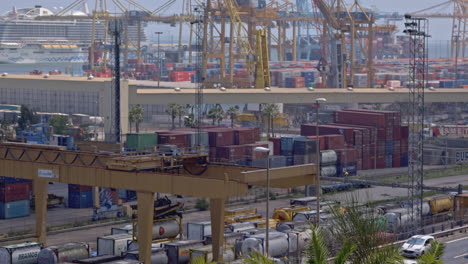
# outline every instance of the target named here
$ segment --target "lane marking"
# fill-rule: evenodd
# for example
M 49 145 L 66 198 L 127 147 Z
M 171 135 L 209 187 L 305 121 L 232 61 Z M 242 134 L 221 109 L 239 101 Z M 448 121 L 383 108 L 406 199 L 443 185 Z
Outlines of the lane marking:
M 455 259 L 458 258 L 468 255 L 468 253 L 464 253 L 466 254 L 459 255 L 454 257 Z
M 468 237 L 464 237 L 462 238 L 461 238 L 450 241 L 445 242 L 445 244 L 449 244 L 455 242 L 457 242 L 463 240 L 468 239 Z

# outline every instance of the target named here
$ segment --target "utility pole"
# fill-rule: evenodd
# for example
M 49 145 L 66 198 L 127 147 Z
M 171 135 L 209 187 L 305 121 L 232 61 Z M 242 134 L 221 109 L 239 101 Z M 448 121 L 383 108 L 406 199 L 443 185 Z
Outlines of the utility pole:
M 113 81 L 114 87 L 115 96 L 114 127 L 114 133 L 115 137 L 114 140 L 117 144 L 121 142 L 120 106 L 120 55 L 121 35 L 122 29 L 123 31 L 122 21 L 118 20 L 110 20 L 109 23 L 109 32 L 114 38 L 114 83 Z
M 160 35 L 164 33 L 162 32 L 155 32 L 155 33 L 157 36 L 157 42 L 158 66 L 158 88 L 160 88 L 160 81 L 162 73 L 162 58 L 160 54 Z

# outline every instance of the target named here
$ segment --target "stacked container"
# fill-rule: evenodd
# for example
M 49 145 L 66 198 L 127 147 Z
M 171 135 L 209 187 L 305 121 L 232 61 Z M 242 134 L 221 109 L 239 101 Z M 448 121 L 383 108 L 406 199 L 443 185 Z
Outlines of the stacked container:
M 8 177 L 0 177 L 0 219 L 7 219 L 27 216 L 31 213 L 29 212 L 30 206 L 30 198 L 32 186 L 31 180 L 27 180 L 23 179 Z
M 68 207 L 71 208 L 89 208 L 93 206 L 93 193 L 92 188 L 91 186 L 74 184 L 69 184 L 68 187 Z
M 297 140 L 305 140 L 306 138 L 302 136 L 290 136 L 288 137 L 281 137 L 280 142 L 280 147 L 281 155 L 286 157 L 286 162 L 287 166 L 290 166 L 294 164 L 294 141 Z

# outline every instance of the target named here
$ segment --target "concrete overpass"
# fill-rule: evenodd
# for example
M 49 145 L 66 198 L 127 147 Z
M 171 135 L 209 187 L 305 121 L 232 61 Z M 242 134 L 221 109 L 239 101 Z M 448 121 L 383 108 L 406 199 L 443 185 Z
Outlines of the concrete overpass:
M 0 104 L 24 104 L 40 111 L 72 113 L 82 113 L 102 116 L 105 120 L 105 134 L 111 133 L 112 125 L 110 121 L 114 112 L 112 100 L 113 98 L 112 83 L 110 79 L 96 78 L 89 80 L 84 77 L 75 77 L 53 76 L 46 78 L 42 76 L 20 75 L 0 76 Z M 310 91 L 305 88 L 272 88 L 270 92 L 262 89 L 229 89 L 222 91 L 215 89 L 204 89 L 204 104 L 266 103 L 309 103 L 314 102 L 316 98 L 323 97 L 327 98 L 327 103 L 383 103 L 408 102 L 408 89 L 396 89 L 392 91 L 387 89 L 369 88 L 355 88 L 352 92 L 345 89 L 317 89 Z M 195 100 L 195 85 L 190 83 L 175 83 L 161 82 L 161 89 L 156 88 L 157 82 L 145 81 L 122 80 L 121 89 L 121 116 L 122 132 L 126 133 L 128 129 L 128 115 L 129 105 L 141 104 L 150 105 L 175 103 L 184 104 L 193 104 Z M 425 102 L 468 102 L 468 89 L 437 89 L 433 91 L 427 90 L 425 97 Z M 181 91 L 175 91 L 174 87 L 180 87 Z

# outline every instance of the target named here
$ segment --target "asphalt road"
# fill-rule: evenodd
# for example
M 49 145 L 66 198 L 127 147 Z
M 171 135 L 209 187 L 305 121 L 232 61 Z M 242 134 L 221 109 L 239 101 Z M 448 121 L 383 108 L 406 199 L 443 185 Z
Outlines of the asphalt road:
M 445 242 L 446 246 L 445 255 L 444 253 L 443 262 L 445 264 L 468 264 L 468 235 L 465 235 L 464 237 L 452 240 Z

